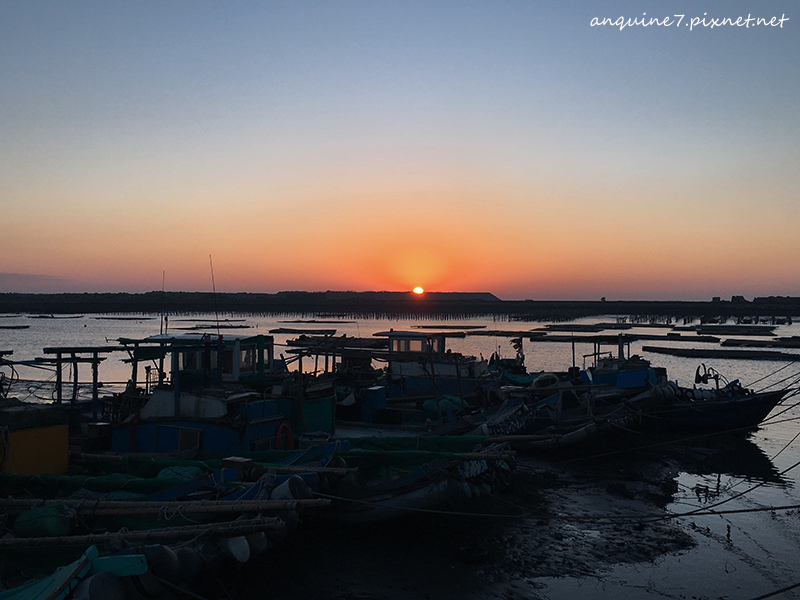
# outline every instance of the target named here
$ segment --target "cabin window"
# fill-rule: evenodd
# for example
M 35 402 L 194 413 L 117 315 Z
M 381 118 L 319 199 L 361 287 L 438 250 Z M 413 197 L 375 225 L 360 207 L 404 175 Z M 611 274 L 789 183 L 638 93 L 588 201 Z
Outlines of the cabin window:
M 189 370 L 201 368 L 199 362 L 200 352 L 183 352 L 181 355 L 181 365 L 183 370 Z
M 251 441 L 251 450 L 255 451 L 270 450 L 275 449 L 275 438 L 266 437 Z
M 203 430 L 199 428 L 184 427 L 167 425 L 159 425 L 156 430 L 156 452 L 169 452 L 185 450 L 202 450 L 203 446 Z
M 198 450 L 202 449 L 202 429 L 186 428 L 179 428 L 177 449 L 178 451 L 193 450 Z
M 422 352 L 427 349 L 426 340 L 420 339 L 392 339 L 392 351 L 397 352 Z
M 241 349 L 240 354 L 240 372 L 251 372 L 255 370 L 256 356 L 256 351 L 255 347 L 249 346 Z
M 220 367 L 222 372 L 227 374 L 233 373 L 233 368 L 234 360 L 233 349 L 229 348 L 224 348 L 221 353 L 221 362 Z

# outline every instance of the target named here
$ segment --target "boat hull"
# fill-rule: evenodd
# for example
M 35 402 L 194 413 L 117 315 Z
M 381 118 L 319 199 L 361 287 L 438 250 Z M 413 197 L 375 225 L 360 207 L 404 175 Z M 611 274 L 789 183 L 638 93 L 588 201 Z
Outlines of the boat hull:
M 672 431 L 725 431 L 748 430 L 757 427 L 770 413 L 786 394 L 785 389 L 771 392 L 750 393 L 727 397 L 713 393 L 709 399 L 690 399 L 685 395 L 669 398 L 643 415 L 642 420 L 642 427 L 649 430 Z

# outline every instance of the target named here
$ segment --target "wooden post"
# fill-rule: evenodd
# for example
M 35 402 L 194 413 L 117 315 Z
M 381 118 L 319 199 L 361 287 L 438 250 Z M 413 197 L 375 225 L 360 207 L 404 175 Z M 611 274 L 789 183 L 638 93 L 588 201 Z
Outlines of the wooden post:
M 78 393 L 78 362 L 74 351 L 71 356 L 73 363 L 73 391 L 71 401 L 73 405 L 76 402 Z
M 457 353 L 454 357 L 456 372 L 457 376 L 457 380 L 459 391 L 459 395 L 463 404 L 463 395 L 464 397 L 463 391 L 461 375 L 460 366 L 459 356 Z
M 134 349 L 131 354 L 132 366 L 132 377 L 131 375 L 132 386 L 135 390 L 138 382 L 138 359 L 136 358 L 137 352 L 136 352 L 139 346 L 138 342 L 134 345 Z
M 59 351 L 56 355 L 56 403 L 60 405 L 62 402 L 63 397 L 62 384 L 62 355 Z
M 443 423 L 443 418 L 441 404 L 440 405 L 441 399 L 436 379 L 434 358 L 433 357 L 433 347 L 429 339 L 428 348 L 428 357 L 431 370 L 431 377 L 434 387 L 434 392 L 436 396 L 438 421 L 441 426 Z
M 100 360 L 98 356 L 98 352 L 93 352 L 92 369 L 92 417 L 94 422 L 97 422 L 98 416 L 99 397 L 98 390 L 98 369 Z
M 575 367 L 576 365 L 575 345 L 574 332 L 571 337 L 572 337 L 571 343 L 572 345 L 572 366 Z
M 174 398 L 173 411 L 173 416 L 178 417 L 180 414 L 180 389 L 178 372 L 179 374 L 179 353 L 173 346 L 171 353 L 171 377 L 172 381 Z
M 264 365 L 265 357 L 265 345 L 263 337 L 259 337 L 257 341 L 256 360 L 256 373 L 258 377 L 264 377 L 265 373 L 265 363 Z

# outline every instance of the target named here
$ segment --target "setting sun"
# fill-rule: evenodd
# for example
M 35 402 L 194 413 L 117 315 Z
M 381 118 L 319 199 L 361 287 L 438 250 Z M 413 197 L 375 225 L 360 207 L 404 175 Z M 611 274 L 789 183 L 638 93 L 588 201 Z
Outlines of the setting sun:
M 423 288 L 418 286 L 413 289 L 413 293 L 419 295 L 423 294 L 424 292 Z

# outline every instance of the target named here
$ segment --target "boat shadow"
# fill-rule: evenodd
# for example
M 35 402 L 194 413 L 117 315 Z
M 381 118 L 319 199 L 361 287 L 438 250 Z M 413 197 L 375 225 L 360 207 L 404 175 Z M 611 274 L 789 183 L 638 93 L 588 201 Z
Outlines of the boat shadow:
M 782 488 L 793 488 L 793 479 L 783 476 L 762 448 L 751 439 L 740 434 L 717 434 L 676 441 L 660 446 L 659 453 L 677 465 L 680 471 L 700 476 L 726 476 L 744 480 L 754 483 L 763 483 Z

